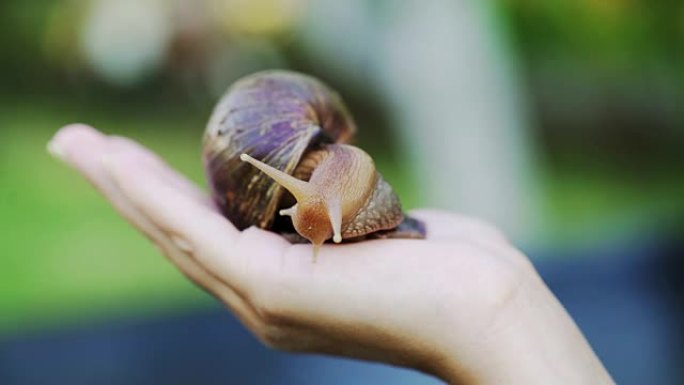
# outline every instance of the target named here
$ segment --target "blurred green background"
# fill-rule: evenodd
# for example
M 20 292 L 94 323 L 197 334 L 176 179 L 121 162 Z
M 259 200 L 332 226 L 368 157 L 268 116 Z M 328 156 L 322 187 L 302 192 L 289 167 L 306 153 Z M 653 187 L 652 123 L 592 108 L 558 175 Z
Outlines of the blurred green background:
M 391 37 L 397 22 L 396 2 L 353 2 L 355 13 L 335 13 L 341 6 L 325 1 L 314 6 L 305 1 L 42 1 L 2 0 L 0 10 L 0 333 L 24 332 L 129 313 L 163 313 L 208 306 L 212 301 L 175 271 L 144 238 L 124 223 L 85 181 L 47 155 L 44 145 L 61 125 L 83 121 L 109 133 L 129 136 L 147 145 L 203 187 L 205 182 L 200 160 L 200 137 L 215 101 L 232 81 L 240 76 L 263 68 L 290 68 L 314 74 L 341 92 L 360 125 L 359 144 L 371 153 L 408 208 L 435 205 L 408 164 L 411 159 L 404 151 L 407 136 L 395 130 L 396 108 L 386 101 L 393 77 L 382 77 L 392 60 L 381 47 L 378 30 Z M 523 246 L 555 249 L 586 248 L 606 241 L 680 230 L 684 213 L 684 2 L 673 0 L 567 0 L 561 1 L 503 0 L 475 6 L 506 75 L 516 83 L 513 99 L 524 101 L 511 119 L 522 116 L 526 146 L 511 149 L 532 158 L 537 224 L 518 239 Z M 431 37 L 427 31 L 424 42 L 462 40 L 467 36 Z M 345 33 L 339 42 L 334 39 L 336 26 Z M 397 41 L 395 50 L 401 52 L 403 41 Z

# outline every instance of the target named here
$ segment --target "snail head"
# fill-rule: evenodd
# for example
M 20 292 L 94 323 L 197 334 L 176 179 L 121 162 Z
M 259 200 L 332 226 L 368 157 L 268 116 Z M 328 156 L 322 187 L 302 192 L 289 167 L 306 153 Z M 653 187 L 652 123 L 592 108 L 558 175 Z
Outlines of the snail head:
M 273 167 L 253 158 L 246 154 L 242 154 L 239 158 L 262 171 L 287 190 L 294 196 L 297 202 L 294 206 L 280 211 L 281 215 L 290 216 L 296 231 L 311 242 L 316 250 L 328 239 L 332 237 L 334 242 L 338 243 L 342 241 L 341 228 L 342 219 L 340 198 L 327 196 L 314 185 L 298 179 Z

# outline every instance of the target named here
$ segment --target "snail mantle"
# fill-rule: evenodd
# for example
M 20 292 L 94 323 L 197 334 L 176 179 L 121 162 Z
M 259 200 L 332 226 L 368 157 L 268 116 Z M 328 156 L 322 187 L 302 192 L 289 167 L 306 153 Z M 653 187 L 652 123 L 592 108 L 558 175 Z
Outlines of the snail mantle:
M 316 249 L 330 238 L 336 243 L 378 238 L 425 238 L 425 228 L 423 223 L 404 214 L 397 196 L 375 167 L 372 158 L 360 148 L 346 144 L 354 136 L 356 125 L 338 94 L 314 77 L 288 71 L 265 71 L 246 76 L 233 84 L 217 104 L 211 116 L 203 138 L 203 161 L 214 199 L 223 214 L 239 229 L 256 226 L 283 234 L 293 243 L 310 241 Z

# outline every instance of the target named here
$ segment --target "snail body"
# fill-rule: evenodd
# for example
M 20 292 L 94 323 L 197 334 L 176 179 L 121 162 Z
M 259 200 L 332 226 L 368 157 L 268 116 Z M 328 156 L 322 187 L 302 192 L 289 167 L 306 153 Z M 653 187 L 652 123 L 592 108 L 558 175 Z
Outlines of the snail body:
M 424 227 L 419 222 L 404 216 L 397 196 L 378 172 L 371 157 L 359 148 L 346 144 L 356 130 L 354 122 L 337 94 L 313 77 L 287 71 L 265 71 L 248 76 L 235 83 L 217 105 L 209 121 L 203 143 L 204 163 L 216 203 L 228 219 L 241 229 L 252 225 L 285 233 L 291 230 L 286 222 L 276 219 L 276 212 L 291 217 L 291 225 L 300 236 L 314 244 L 315 249 L 331 237 L 335 243 L 372 236 L 418 238 L 424 237 Z

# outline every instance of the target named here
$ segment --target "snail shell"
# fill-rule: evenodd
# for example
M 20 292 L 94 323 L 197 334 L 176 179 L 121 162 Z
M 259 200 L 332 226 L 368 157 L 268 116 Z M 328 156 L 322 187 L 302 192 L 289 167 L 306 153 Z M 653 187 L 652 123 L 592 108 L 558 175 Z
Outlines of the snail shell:
M 282 232 L 293 231 L 276 219 L 276 211 L 291 206 L 280 214 L 290 216 L 295 229 L 300 235 L 318 245 L 332 236 L 335 242 L 367 236 L 422 238 L 425 232 L 422 224 L 403 215 L 397 196 L 376 170 L 372 160 L 362 149 L 345 144 L 350 140 L 356 129 L 355 123 L 337 94 L 319 81 L 309 76 L 287 71 L 265 71 L 238 80 L 218 103 L 208 123 L 203 142 L 204 163 L 215 201 L 227 218 L 240 230 L 253 225 Z

